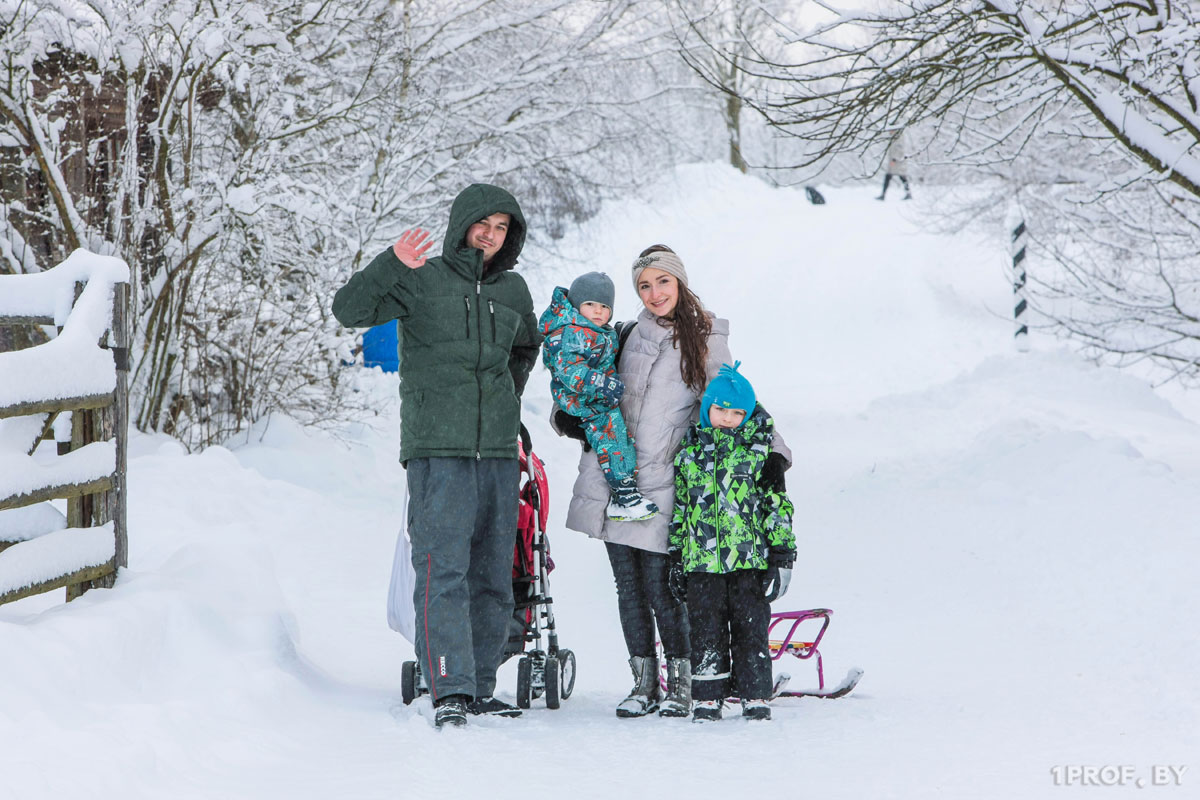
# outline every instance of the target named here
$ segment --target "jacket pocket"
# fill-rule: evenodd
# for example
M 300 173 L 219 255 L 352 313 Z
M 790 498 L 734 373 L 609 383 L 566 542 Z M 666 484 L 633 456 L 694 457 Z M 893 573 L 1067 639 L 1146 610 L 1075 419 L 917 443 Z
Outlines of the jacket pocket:
M 424 401 L 424 393 L 420 391 L 412 391 L 402 395 L 400 411 L 401 421 L 401 435 L 402 441 L 407 436 L 412 436 L 414 442 L 417 437 L 417 432 L 421 430 L 421 420 Z
M 502 302 L 489 298 L 488 303 L 491 328 L 491 341 L 498 346 L 510 351 L 521 323 L 521 316 Z

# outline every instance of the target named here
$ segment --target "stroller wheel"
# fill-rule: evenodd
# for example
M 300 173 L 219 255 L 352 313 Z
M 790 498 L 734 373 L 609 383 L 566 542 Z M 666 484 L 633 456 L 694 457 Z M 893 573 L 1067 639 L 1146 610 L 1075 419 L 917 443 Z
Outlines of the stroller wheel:
M 516 698 L 518 707 L 524 709 L 530 708 L 532 685 L 532 664 L 531 660 L 528 656 L 524 656 L 518 661 L 517 670 L 517 685 Z
M 545 662 L 545 684 L 546 704 L 549 709 L 559 709 L 561 700 L 560 689 L 560 663 L 558 658 L 550 655 Z
M 414 661 L 405 661 L 402 666 L 401 678 L 402 700 L 405 705 L 411 704 L 418 694 L 418 682 L 417 663 Z
M 558 652 L 558 658 L 561 669 L 561 679 L 559 685 L 561 697 L 564 700 L 570 697 L 574 687 L 576 672 L 576 658 L 573 652 L 568 649 L 560 649 Z

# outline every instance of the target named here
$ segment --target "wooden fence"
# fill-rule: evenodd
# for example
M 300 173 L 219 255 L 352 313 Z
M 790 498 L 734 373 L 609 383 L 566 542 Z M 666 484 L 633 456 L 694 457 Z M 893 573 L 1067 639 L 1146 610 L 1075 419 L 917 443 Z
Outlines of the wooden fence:
M 127 267 L 120 261 L 77 251 L 68 261 L 45 273 L 0 277 L 0 325 L 55 325 L 60 334 L 46 344 L 0 355 L 0 604 L 65 586 L 68 602 L 91 588 L 113 586 L 118 568 L 127 566 L 126 489 L 126 457 L 128 422 L 128 370 L 129 288 Z M 63 290 L 74 297 L 65 319 L 56 320 Z M 66 499 L 66 516 L 52 501 Z M 57 439 L 57 448 L 48 448 L 41 443 Z M 24 303 L 11 299 L 23 294 Z

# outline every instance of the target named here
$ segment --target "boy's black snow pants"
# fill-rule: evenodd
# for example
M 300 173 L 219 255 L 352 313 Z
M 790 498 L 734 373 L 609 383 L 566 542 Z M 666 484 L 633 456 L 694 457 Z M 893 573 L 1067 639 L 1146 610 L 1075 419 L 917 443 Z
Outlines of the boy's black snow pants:
M 518 519 L 519 466 L 517 459 L 483 459 L 446 457 L 409 459 L 406 466 L 409 495 L 408 524 L 415 573 L 416 653 L 418 662 L 433 699 L 456 693 L 480 698 L 493 695 L 514 606 L 512 571 Z
M 606 541 L 606 547 L 617 587 L 619 617 L 630 656 L 654 657 L 655 653 L 655 622 L 666 658 L 687 658 L 690 654 L 687 610 L 684 605 L 675 601 L 670 593 L 667 582 L 669 560 L 666 555 Z
M 738 570 L 727 574 L 688 573 L 688 613 L 691 630 L 692 700 L 719 700 L 735 695 L 743 699 L 769 699 L 773 687 L 772 668 L 768 645 L 770 605 L 765 598 L 763 586 L 764 570 Z

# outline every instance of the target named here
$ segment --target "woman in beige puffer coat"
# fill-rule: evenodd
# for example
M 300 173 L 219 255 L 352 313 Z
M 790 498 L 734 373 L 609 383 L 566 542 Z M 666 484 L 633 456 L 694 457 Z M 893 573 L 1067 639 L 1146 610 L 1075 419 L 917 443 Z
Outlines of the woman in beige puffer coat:
M 686 270 L 676 253 L 660 244 L 643 251 L 633 266 L 633 282 L 644 305 L 635 326 L 621 348 L 617 371 L 626 388 L 619 406 L 636 445 L 639 490 L 661 510 L 657 516 L 643 521 L 614 521 L 605 515 L 611 493 L 593 452 L 583 452 L 567 516 L 566 527 L 605 541 L 618 590 L 618 608 L 635 681 L 634 689 L 615 711 L 619 717 L 641 717 L 657 709 L 662 717 L 690 715 L 690 646 L 686 608 L 672 598 L 667 585 L 667 541 L 674 500 L 674 460 L 688 426 L 698 418 L 700 399 L 709 380 L 716 375 L 723 363 L 733 363 L 728 344 L 729 322 L 706 311 L 688 287 Z M 655 622 L 668 667 L 668 690 L 664 697 L 659 690 Z M 778 436 L 775 447 L 790 465 L 791 453 Z M 675 325 L 688 314 L 694 321 L 687 325 Z

